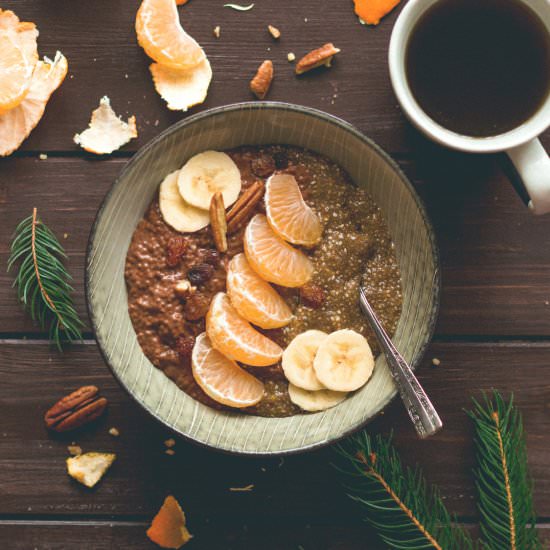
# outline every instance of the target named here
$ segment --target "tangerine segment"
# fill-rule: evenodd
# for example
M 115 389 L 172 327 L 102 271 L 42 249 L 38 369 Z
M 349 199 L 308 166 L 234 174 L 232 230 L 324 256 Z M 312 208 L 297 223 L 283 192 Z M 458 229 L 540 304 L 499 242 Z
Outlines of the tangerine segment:
M 263 383 L 240 367 L 236 362 L 228 358 L 213 347 L 206 333 L 202 333 L 196 339 L 192 354 L 192 370 L 195 380 L 207 395 L 221 404 L 237 408 L 249 407 L 259 402 L 263 398 L 264 387 Z
M 247 260 L 254 271 L 264 279 L 279 285 L 289 287 L 301 287 L 309 281 L 313 273 L 313 266 L 310 260 L 304 253 L 288 244 L 277 235 L 268 224 L 266 216 L 257 213 L 250 221 L 245 231 L 244 240 L 244 248 Z
M 7 156 L 17 149 L 38 123 L 43 115 L 46 105 L 51 95 L 63 81 L 67 73 L 68 67 L 67 59 L 58 51 L 53 61 L 44 56 L 44 61 L 38 61 L 35 67 L 27 95 L 18 106 L 0 115 L 0 156 Z
M 233 306 L 240 315 L 252 323 L 264 329 L 278 328 L 287 325 L 292 319 L 292 311 L 283 298 L 276 292 L 274 288 L 259 276 L 249 265 L 243 253 L 234 256 L 229 265 L 227 275 L 227 293 Z
M 206 317 L 206 332 L 211 342 L 213 347 L 229 358 L 251 366 L 266 366 L 274 364 L 281 358 L 283 351 L 280 346 L 253 328 L 247 320 L 240 316 L 233 306 L 225 293 L 221 292 L 214 296 Z
M 192 537 L 186 527 L 186 520 L 185 515 L 178 502 L 173 496 L 168 495 L 165 500 L 157 515 L 153 519 L 151 525 L 147 531 L 147 535 L 151 541 L 163 548 L 172 549 L 178 549 L 189 541 Z
M 309 247 L 313 246 L 318 243 L 322 235 L 322 226 L 319 218 L 306 203 L 303 198 L 297 182 L 294 176 L 289 174 L 276 174 L 267 179 L 266 185 L 265 200 L 267 219 L 274 232 L 288 242 Z
M 138 43 L 153 60 L 165 66 L 180 69 L 191 69 L 205 59 L 204 51 L 194 39 L 184 31 L 180 24 L 175 0 L 143 0 L 138 10 L 135 25 Z
M 8 34 L 0 36 L 0 113 L 4 113 L 15 107 L 21 103 L 28 91 L 31 81 L 34 65 L 30 63 L 22 48 L 17 43 L 15 38 Z

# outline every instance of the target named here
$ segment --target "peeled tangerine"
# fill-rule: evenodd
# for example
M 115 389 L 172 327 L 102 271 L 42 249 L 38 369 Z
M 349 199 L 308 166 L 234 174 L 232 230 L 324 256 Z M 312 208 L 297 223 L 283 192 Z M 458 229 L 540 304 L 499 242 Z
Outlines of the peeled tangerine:
M 175 0 L 143 0 L 136 17 L 136 30 L 138 42 L 150 58 L 157 62 L 150 66 L 155 87 L 160 96 L 166 101 L 169 109 L 186 111 L 191 107 L 204 101 L 212 78 L 211 66 L 202 48 L 180 25 L 178 13 Z M 186 3 L 181 0 L 178 4 Z
M 135 23 L 138 43 L 153 60 L 165 66 L 180 69 L 189 69 L 196 66 L 206 58 L 204 52 L 197 42 L 188 34 L 184 30 L 180 25 L 178 12 L 174 0 L 143 0 L 138 10 Z
M 147 531 L 147 537 L 152 541 L 162 548 L 173 549 L 178 549 L 188 542 L 192 537 L 186 527 L 186 519 L 183 511 L 174 496 L 168 495 L 165 500 L 157 515 L 153 519 L 151 525 Z
M 0 113 L 4 113 L 20 104 L 26 95 L 29 89 L 34 68 L 38 60 L 37 43 L 38 32 L 33 22 L 21 22 L 14 12 L 0 9 Z
M 74 136 L 74 142 L 82 147 L 86 151 L 97 154 L 109 154 L 118 149 L 132 139 L 137 137 L 137 133 L 135 116 L 130 117 L 126 123 L 119 117 L 115 113 L 111 107 L 109 98 L 105 95 L 100 101 L 99 107 L 93 111 L 88 128 L 81 133 Z
M 318 243 L 322 235 L 322 226 L 318 217 L 304 200 L 297 182 L 294 176 L 289 174 L 273 174 L 266 182 L 265 200 L 267 221 L 276 234 L 290 243 L 310 247 Z
M 240 315 L 252 323 L 264 329 L 278 328 L 287 325 L 293 318 L 292 311 L 286 302 L 271 285 L 261 278 L 249 265 L 245 255 L 241 253 L 233 257 L 228 267 L 227 276 L 227 292 L 232 305 Z
M 27 93 L 19 105 L 0 115 L 0 156 L 7 156 L 17 149 L 38 123 L 43 115 L 46 105 L 51 95 L 63 81 L 67 73 L 68 67 L 67 59 L 58 51 L 53 61 L 44 56 L 44 61 L 37 61 Z
M 244 248 L 247 260 L 254 271 L 264 279 L 279 285 L 289 287 L 300 287 L 305 285 L 310 279 L 313 273 L 313 265 L 307 256 L 301 251 L 292 247 L 277 235 L 269 225 L 265 215 L 257 214 L 250 221 L 245 231 L 244 240 Z
M 207 395 L 218 402 L 231 407 L 240 408 L 252 406 L 260 401 L 263 396 L 264 390 L 263 383 L 240 367 L 236 362 L 228 358 L 212 347 L 211 343 L 205 332 L 197 337 L 192 354 L 192 370 L 195 380 Z
M 228 296 L 221 292 L 214 296 L 206 317 L 206 331 L 213 347 L 229 358 L 251 366 L 267 366 L 277 363 L 283 352 L 280 346 L 253 328 L 247 320 L 240 316 L 230 302 Z

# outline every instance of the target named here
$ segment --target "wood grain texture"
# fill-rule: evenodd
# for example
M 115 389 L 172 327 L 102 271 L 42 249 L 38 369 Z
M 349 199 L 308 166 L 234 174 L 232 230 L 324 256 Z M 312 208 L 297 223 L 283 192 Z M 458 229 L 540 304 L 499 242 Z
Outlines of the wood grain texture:
M 473 157 L 448 152 L 438 158 L 428 147 L 414 162 L 403 158 L 400 163 L 427 204 L 429 214 L 434 224 L 441 252 L 443 268 L 443 293 L 438 334 L 502 336 L 550 335 L 550 217 L 532 217 L 500 173 L 496 159 Z M 13 158 L 2 161 L 0 172 L 0 266 L 6 265 L 11 234 L 17 223 L 37 205 L 41 216 L 59 236 L 69 255 L 69 268 L 74 278 L 78 310 L 85 316 L 83 289 L 84 263 L 88 236 L 98 206 L 125 163 L 125 159 L 91 160 L 51 157 L 44 161 L 33 158 Z M 23 313 L 11 286 L 12 276 L 0 268 L 0 333 L 40 333 Z
M 228 524 L 222 521 L 217 521 L 215 530 L 208 525 L 193 527 L 190 519 L 189 524 L 194 536 L 191 548 L 202 550 L 241 550 L 246 549 L 283 550 L 295 549 L 314 550 L 381 550 L 387 548 L 366 525 L 361 526 L 353 525 L 302 524 L 285 523 L 284 528 L 274 529 L 270 521 L 250 523 L 244 517 L 240 521 Z M 127 550 L 151 550 L 159 548 L 148 540 L 144 534 L 148 526 L 146 522 L 20 522 L 0 521 L 0 540 L 14 540 L 11 550 L 27 550 L 31 548 L 59 549 L 76 548 L 87 550 L 110 550 L 120 548 Z M 550 525 L 541 523 L 538 527 L 541 538 L 547 545 L 550 541 Z M 474 526 L 466 525 L 467 529 L 474 533 L 478 532 Z
M 425 141 L 407 125 L 391 89 L 386 60 L 390 35 L 399 8 L 376 28 L 368 28 L 359 24 L 350 2 L 280 0 L 276 2 L 258 1 L 249 13 L 224 9 L 222 0 L 202 0 L 188 4 L 179 11 L 183 26 L 204 48 L 212 64 L 214 76 L 207 102 L 191 112 L 197 112 L 215 106 L 254 99 L 248 89 L 248 84 L 262 60 L 270 58 L 274 61 L 275 77 L 268 99 L 308 105 L 327 111 L 352 123 L 392 152 L 414 150 Z M 40 31 L 39 52 L 51 56 L 59 48 L 69 60 L 69 76 L 53 97 L 39 126 L 24 144 L 21 151 L 77 151 L 72 135 L 86 127 L 90 114 L 103 95 L 108 95 L 117 114 L 137 116 L 140 136 L 123 149 L 132 152 L 185 114 L 167 111 L 162 99 L 154 91 L 148 69 L 150 61 L 136 43 L 134 27 L 135 15 L 139 2 L 135 0 L 113 3 L 109 0 L 95 0 L 91 2 L 74 2 L 70 0 L 6 0 L 3 9 L 14 9 L 21 19 L 35 21 Z M 297 78 L 286 58 L 288 52 L 293 51 L 298 58 L 327 41 L 332 41 L 342 50 L 332 68 Z M 277 26 L 283 33 L 276 43 L 267 32 L 268 23 Z M 215 25 L 221 26 L 221 39 L 215 39 L 212 31 Z M 549 144 L 550 135 L 547 131 L 543 139 Z
M 43 343 L 12 340 L 0 342 L 0 547 L 12 549 L 61 549 L 154 548 L 144 537 L 145 526 L 167 492 L 176 493 L 188 514 L 196 548 L 237 548 L 372 549 L 379 547 L 342 492 L 328 461 L 334 456 L 330 450 L 278 460 L 243 459 L 214 453 L 178 440 L 175 457 L 165 456 L 163 442 L 170 434 L 132 403 L 105 367 L 93 343 L 75 347 L 62 356 Z M 442 309 L 437 331 L 439 340 L 520 337 L 531 341 L 550 336 L 550 218 L 533 218 L 526 212 L 493 157 L 473 157 L 450 152 L 428 142 L 407 123 L 391 90 L 386 63 L 388 40 L 399 9 L 375 29 L 359 26 L 349 1 L 257 1 L 253 11 L 242 13 L 222 8 L 222 0 L 193 0 L 179 11 L 185 28 L 206 48 L 215 74 L 207 102 L 191 112 L 252 98 L 247 83 L 262 60 L 272 58 L 276 76 L 268 99 L 311 105 L 346 119 L 395 155 L 425 200 L 437 231 L 443 262 Z M 149 60 L 135 42 L 133 23 L 139 1 L 4 0 L 2 9 L 14 9 L 22 19 L 35 21 L 40 29 L 39 53 L 52 56 L 58 48 L 69 58 L 69 76 L 50 101 L 43 119 L 14 157 L 0 160 L 0 336 L 41 335 L 23 315 L 5 271 L 10 235 L 16 223 L 36 206 L 65 244 L 75 282 L 77 307 L 84 314 L 82 281 L 86 240 L 98 205 L 129 155 L 169 125 L 188 115 L 168 111 L 154 90 L 148 70 Z M 452 511 L 474 520 L 471 429 L 460 408 L 468 406 L 470 395 L 493 386 L 514 391 L 525 418 L 539 516 L 550 518 L 550 474 L 547 466 L 550 388 L 547 381 L 549 342 L 532 343 L 435 343 L 419 375 L 443 415 L 445 430 L 433 440 L 419 444 L 398 401 L 370 429 L 385 432 L 395 427 L 397 444 L 407 462 L 420 462 L 430 481 L 439 483 Z M 69 390 L 88 383 L 98 384 L 111 403 L 107 418 L 73 437 L 87 450 L 115 450 L 120 458 L 99 487 L 91 492 L 70 481 L 64 471 L 65 448 L 73 436 L 49 436 L 41 424 L 44 411 Z M 119 115 L 137 115 L 140 136 L 107 161 L 83 153 L 72 141 L 73 135 L 86 127 L 92 110 L 106 93 Z M 285 55 L 291 50 L 299 56 L 329 40 L 342 49 L 332 68 L 296 79 Z M 265 25 L 274 24 L 284 33 L 279 43 L 271 40 Z M 255 483 L 252 493 L 231 493 L 228 488 Z M 119 440 L 106 434 L 112 424 L 122 431 Z M 428 365 L 435 355 L 443 362 L 436 370 Z M 221 25 L 221 39 L 211 36 L 214 25 Z M 51 154 L 46 162 L 36 159 L 42 151 Z M 549 147 L 550 131 L 541 140 Z
M 3 416 L 0 431 L 0 468 L 1 514 L 33 518 L 40 515 L 59 516 L 149 518 L 167 493 L 175 493 L 199 524 L 221 517 L 227 521 L 245 518 L 250 524 L 269 516 L 275 526 L 289 519 L 331 524 L 358 519 L 355 507 L 345 497 L 336 474 L 329 464 L 336 457 L 330 448 L 282 459 L 248 458 L 227 455 L 200 448 L 178 439 L 175 456 L 165 455 L 163 443 L 171 434 L 142 411 L 119 387 L 102 361 L 94 344 L 76 346 L 61 356 L 45 344 L 4 341 L 0 346 L 0 410 L 9 412 Z M 388 433 L 393 427 L 397 446 L 408 464 L 419 463 L 424 469 L 429 481 L 439 484 L 451 510 L 467 518 L 476 517 L 471 471 L 474 464 L 471 426 L 462 409 L 469 406 L 471 396 L 494 387 L 506 392 L 513 391 L 524 417 L 538 515 L 550 518 L 550 473 L 547 466 L 547 434 L 550 429 L 548 410 L 550 387 L 546 377 L 550 344 L 433 344 L 418 375 L 441 414 L 446 428 L 431 440 L 419 442 L 400 403 L 396 401 L 370 427 L 370 431 Z M 110 402 L 107 416 L 97 424 L 72 435 L 49 435 L 42 424 L 43 412 L 61 396 L 78 387 L 90 383 L 97 384 Z M 86 451 L 115 451 L 119 457 L 98 488 L 90 491 L 69 479 L 65 471 L 66 445 L 75 440 Z M 254 491 L 247 493 L 230 492 L 229 487 L 241 487 L 254 483 Z M 107 433 L 109 426 L 116 426 L 122 435 L 115 439 Z M 442 361 L 436 369 L 429 365 L 434 356 Z

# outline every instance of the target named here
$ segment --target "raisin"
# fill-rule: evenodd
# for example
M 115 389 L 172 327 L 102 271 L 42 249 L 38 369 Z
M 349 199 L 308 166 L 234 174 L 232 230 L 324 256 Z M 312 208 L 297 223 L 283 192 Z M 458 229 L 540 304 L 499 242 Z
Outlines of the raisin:
M 195 293 L 188 298 L 185 304 L 184 309 L 184 315 L 187 320 L 192 321 L 196 321 L 204 317 L 208 311 L 210 304 L 210 299 L 203 294 Z
M 188 244 L 187 240 L 183 237 L 178 236 L 170 239 L 168 243 L 167 248 L 166 262 L 169 267 L 174 267 L 178 265 L 186 251 Z
M 317 309 L 322 306 L 325 300 L 325 294 L 323 289 L 317 285 L 311 284 L 300 288 L 300 298 L 302 303 L 308 307 L 313 309 Z
M 276 167 L 275 161 L 272 156 L 262 152 L 259 156 L 254 158 L 251 162 L 251 169 L 254 174 L 259 177 L 264 178 L 268 177 L 275 171 Z
M 179 336 L 176 340 L 175 349 L 181 358 L 186 358 L 190 357 L 194 346 L 195 341 L 195 337 L 191 336 Z
M 218 251 L 211 249 L 199 249 L 199 254 L 201 259 L 204 263 L 214 266 L 212 267 L 217 267 L 220 261 L 220 255 Z
M 205 263 L 194 265 L 188 272 L 187 277 L 192 285 L 200 285 L 205 283 L 211 278 L 214 273 L 214 268 L 211 264 Z

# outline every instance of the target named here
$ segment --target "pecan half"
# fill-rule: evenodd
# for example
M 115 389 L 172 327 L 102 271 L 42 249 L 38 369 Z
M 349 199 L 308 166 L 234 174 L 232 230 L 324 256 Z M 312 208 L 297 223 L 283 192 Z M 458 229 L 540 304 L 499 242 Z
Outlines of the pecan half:
M 255 76 L 250 82 L 250 90 L 256 95 L 258 99 L 264 99 L 270 87 L 273 77 L 273 64 L 271 60 L 265 60 L 259 67 Z
M 301 74 L 316 68 L 322 65 L 329 67 L 334 56 L 342 50 L 337 48 L 331 43 L 327 43 L 320 47 L 310 52 L 300 59 L 296 65 L 295 70 L 296 74 Z
M 107 405 L 107 399 L 103 397 L 99 397 L 99 389 L 95 386 L 84 386 L 61 399 L 48 410 L 45 415 L 45 423 L 47 428 L 59 432 L 64 432 L 73 430 L 91 422 L 103 414 Z
M 233 233 L 238 229 L 247 221 L 255 209 L 257 205 L 263 197 L 265 186 L 262 181 L 255 181 L 239 198 L 235 203 L 227 215 L 227 233 Z
M 210 205 L 210 214 L 211 228 L 215 245 L 219 252 L 226 252 L 228 247 L 227 242 L 227 227 L 226 216 L 222 193 L 217 191 L 212 197 Z

